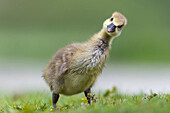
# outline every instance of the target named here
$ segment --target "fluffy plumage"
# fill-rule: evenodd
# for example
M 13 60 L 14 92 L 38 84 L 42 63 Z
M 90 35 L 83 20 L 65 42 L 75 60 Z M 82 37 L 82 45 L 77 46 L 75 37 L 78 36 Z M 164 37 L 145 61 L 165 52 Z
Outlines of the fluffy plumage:
M 91 37 L 89 41 L 82 43 L 74 43 L 67 46 L 57 51 L 57 52 L 49 62 L 44 71 L 43 77 L 53 93 L 58 94 L 71 95 L 79 93 L 87 90 L 91 88 L 102 71 L 103 68 L 107 57 L 108 57 L 111 44 L 112 40 L 113 39 L 118 36 L 119 36 L 123 28 L 127 23 L 127 21 L 125 17 L 120 13 L 119 12 L 115 12 L 112 16 L 103 23 L 103 27 L 100 32 Z M 114 32 L 108 31 L 108 29 L 114 30 Z M 113 28 L 107 28 L 111 26 Z

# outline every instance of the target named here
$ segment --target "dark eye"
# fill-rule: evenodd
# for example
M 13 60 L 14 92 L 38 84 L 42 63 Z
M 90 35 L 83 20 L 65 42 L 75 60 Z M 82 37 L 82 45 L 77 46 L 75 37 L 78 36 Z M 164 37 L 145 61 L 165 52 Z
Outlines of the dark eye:
M 112 21 L 113 21 L 113 17 L 109 20 Z
M 122 25 L 116 27 L 121 28 L 124 26 Z

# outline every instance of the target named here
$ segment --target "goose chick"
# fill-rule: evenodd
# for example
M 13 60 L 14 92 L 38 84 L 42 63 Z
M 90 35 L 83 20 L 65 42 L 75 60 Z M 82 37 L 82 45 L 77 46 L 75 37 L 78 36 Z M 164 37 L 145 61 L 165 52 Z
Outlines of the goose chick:
M 111 44 L 112 40 L 113 39 L 118 36 L 119 36 L 122 30 L 127 23 L 127 19 L 122 14 L 118 12 L 114 12 L 111 17 L 106 20 L 103 24 L 103 27 L 100 32 L 99 32 L 90 38 L 91 39 L 86 42 L 82 43 L 74 43 L 67 46 L 57 51 L 57 52 L 49 62 L 44 71 L 44 72 L 43 76 L 46 82 L 49 86 L 52 92 L 52 101 L 53 107 L 56 107 L 56 104 L 59 98 L 59 94 L 70 95 L 78 94 L 79 93 L 84 92 L 84 93 L 88 100 L 88 103 L 91 104 L 91 100 L 89 96 L 88 97 L 88 93 L 91 93 L 91 88 L 95 82 L 100 73 L 101 73 L 105 63 L 107 57 L 108 57 Z

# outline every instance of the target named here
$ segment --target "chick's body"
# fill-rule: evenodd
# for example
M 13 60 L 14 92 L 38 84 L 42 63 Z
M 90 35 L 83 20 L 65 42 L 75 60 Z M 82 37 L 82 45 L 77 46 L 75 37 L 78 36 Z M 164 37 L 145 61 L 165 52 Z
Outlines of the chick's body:
M 48 64 L 44 71 L 43 77 L 53 93 L 52 95 L 52 99 L 53 107 L 55 107 L 59 97 L 59 94 L 70 95 L 76 94 L 84 91 L 85 95 L 87 98 L 89 104 L 91 104 L 91 98 L 87 95 L 92 92 L 90 90 L 97 78 L 100 73 L 101 73 L 104 66 L 105 62 L 106 59 L 109 54 L 109 51 L 112 40 L 116 37 L 120 35 L 122 30 L 127 23 L 126 19 L 122 14 L 118 12 L 114 12 L 111 17 L 111 18 L 106 19 L 104 23 L 103 24 L 103 28 L 88 41 L 84 43 L 75 43 L 67 46 L 59 50 L 53 57 Z
M 104 66 L 105 61 L 109 51 L 108 52 L 109 47 L 108 42 L 105 41 L 101 39 L 99 40 L 89 40 L 88 42 L 82 43 L 77 43 L 69 45 L 59 50 L 49 63 L 46 68 L 44 72 L 44 77 L 46 81 L 50 87 L 53 92 L 66 95 L 71 95 L 79 93 L 91 88 L 95 81 L 97 77 L 102 71 L 102 69 Z M 97 35 L 93 36 L 96 37 L 96 36 Z

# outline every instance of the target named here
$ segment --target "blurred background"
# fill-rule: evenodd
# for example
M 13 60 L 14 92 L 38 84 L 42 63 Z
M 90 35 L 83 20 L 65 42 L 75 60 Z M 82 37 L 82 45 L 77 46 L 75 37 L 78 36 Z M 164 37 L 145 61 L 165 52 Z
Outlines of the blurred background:
M 110 88 L 115 85 L 123 92 L 136 93 L 141 92 L 150 92 L 150 90 L 157 92 L 170 92 L 170 88 L 168 89 L 170 85 L 170 12 L 170 1 L 166 0 L 162 1 L 158 0 L 141 0 L 143 1 L 135 0 L 104 0 L 106 1 L 100 0 L 72 0 L 68 1 L 64 0 L 53 0 L 49 1 L 45 0 L 29 0 L 25 1 L 21 0 L 1 0 L 0 3 L 0 91 L 5 92 L 16 92 L 36 88 L 35 90 L 41 89 L 48 90 L 47 86 L 41 77 L 43 69 L 48 61 L 58 49 L 68 44 L 75 42 L 82 42 L 88 40 L 92 35 L 100 30 L 105 19 L 109 18 L 114 11 L 119 11 L 127 17 L 128 23 L 120 36 L 113 41 L 109 59 L 108 58 L 106 68 L 101 76 L 95 86 L 94 89 L 105 89 Z

